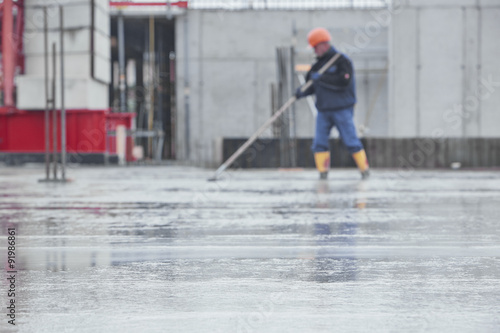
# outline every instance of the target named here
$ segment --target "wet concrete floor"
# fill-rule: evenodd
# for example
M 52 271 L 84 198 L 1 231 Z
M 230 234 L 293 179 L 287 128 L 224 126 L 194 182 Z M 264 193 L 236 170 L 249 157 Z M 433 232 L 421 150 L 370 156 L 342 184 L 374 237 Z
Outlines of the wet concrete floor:
M 0 198 L 1 248 L 4 265 L 0 301 L 3 311 L 0 327 L 1 332 L 349 332 L 500 332 L 500 173 L 496 171 L 443 171 L 375 170 L 368 181 L 361 181 L 357 172 L 351 169 L 332 170 L 329 181 L 318 181 L 316 171 L 256 170 L 228 171 L 219 182 L 206 182 L 214 170 L 170 166 L 156 167 L 74 167 L 67 172 L 74 182 L 66 184 L 38 184 L 45 172 L 39 165 L 17 168 L 0 167 Z M 15 297 L 8 296 L 12 285 L 8 257 L 8 230 L 15 230 Z M 15 300 L 15 326 L 9 324 L 8 307 Z

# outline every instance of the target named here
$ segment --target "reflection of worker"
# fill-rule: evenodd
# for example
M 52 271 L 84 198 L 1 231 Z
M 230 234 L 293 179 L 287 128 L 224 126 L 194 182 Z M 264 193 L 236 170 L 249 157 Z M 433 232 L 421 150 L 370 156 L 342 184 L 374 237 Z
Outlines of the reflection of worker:
M 319 69 L 331 59 L 337 52 L 330 43 L 331 37 L 328 31 L 323 28 L 315 28 L 308 35 L 308 43 L 313 47 L 318 59 L 312 66 L 307 75 L 307 80 L 313 79 L 313 85 L 304 92 L 300 92 L 300 87 L 295 94 L 299 98 L 312 94 L 316 94 L 316 106 L 319 112 L 317 114 L 315 136 L 312 148 L 317 169 L 319 170 L 321 179 L 326 179 L 330 164 L 329 137 L 331 129 L 336 126 L 344 144 L 352 155 L 355 162 L 361 172 L 363 179 L 369 177 L 369 167 L 363 145 L 357 136 L 353 120 L 353 108 L 356 101 L 354 72 L 352 64 L 349 58 L 342 54 L 334 64 L 325 72 L 321 75 L 318 73 Z

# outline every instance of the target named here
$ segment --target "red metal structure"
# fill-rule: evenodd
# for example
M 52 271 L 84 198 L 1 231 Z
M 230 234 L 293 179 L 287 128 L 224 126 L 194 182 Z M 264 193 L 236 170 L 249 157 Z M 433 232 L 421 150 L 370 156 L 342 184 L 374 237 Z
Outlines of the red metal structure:
M 115 131 L 117 125 L 124 125 L 128 130 L 133 128 L 134 113 L 112 113 L 109 109 L 99 110 L 77 109 L 68 109 L 66 116 L 66 138 L 68 158 L 68 163 L 104 163 L 106 154 L 116 155 L 116 145 L 114 136 L 107 136 L 108 131 Z M 45 149 L 44 116 L 43 110 L 30 111 L 20 110 L 13 108 L 14 112 L 7 114 L 0 114 L 0 160 L 10 163 L 37 162 L 43 162 Z M 127 150 L 126 161 L 133 161 L 132 153 L 133 141 L 132 136 L 127 136 Z M 60 127 L 57 131 L 58 152 L 61 146 Z M 51 143 L 53 139 L 53 129 L 51 120 L 49 134 Z M 60 112 L 57 119 L 60 124 Z
M 0 113 L 15 112 L 14 85 L 14 78 L 16 74 L 24 74 L 23 36 L 24 30 L 24 0 L 19 0 L 15 2 L 12 0 L 4 0 L 0 5 L 0 17 L 2 30 L 1 35 L 0 48 L 2 55 L 2 68 L 0 80 L 0 85 L 3 95 L 3 104 L 0 108 Z
M 147 2 L 141 1 L 143 2 L 122 1 L 110 1 L 110 6 L 115 7 L 126 7 L 133 6 L 137 7 L 158 6 L 165 6 L 168 4 L 164 1 L 165 2 Z M 179 1 L 175 2 L 172 2 L 167 5 L 174 6 L 181 8 L 188 8 L 188 2 L 186 1 Z

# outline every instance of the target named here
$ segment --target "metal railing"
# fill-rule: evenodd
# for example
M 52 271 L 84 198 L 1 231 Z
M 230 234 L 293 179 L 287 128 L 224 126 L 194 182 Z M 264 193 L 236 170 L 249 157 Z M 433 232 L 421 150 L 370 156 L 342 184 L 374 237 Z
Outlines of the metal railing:
M 206 10 L 305 10 L 352 9 L 379 9 L 388 7 L 393 0 L 186 0 L 151 0 L 147 1 L 135 0 L 128 0 L 124 1 L 114 0 L 110 0 L 111 10 L 112 15 L 125 10 L 124 12 L 133 11 L 137 13 L 152 12 L 150 13 L 169 11 L 180 13 L 183 9 Z
M 214 9 L 237 10 L 308 10 L 331 9 L 355 9 L 378 8 L 386 8 L 389 4 L 390 0 L 188 0 L 188 9 Z

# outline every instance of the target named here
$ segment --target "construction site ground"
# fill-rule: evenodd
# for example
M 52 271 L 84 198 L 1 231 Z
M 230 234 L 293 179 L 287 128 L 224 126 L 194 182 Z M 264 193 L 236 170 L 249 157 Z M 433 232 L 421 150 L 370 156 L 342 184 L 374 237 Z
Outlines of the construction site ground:
M 42 165 L 0 168 L 0 196 L 1 248 L 4 265 L 1 302 L 2 313 L 1 332 L 352 332 L 500 332 L 500 173 L 496 170 L 444 170 L 420 171 L 411 169 L 373 170 L 370 179 L 363 181 L 355 169 L 331 169 L 328 181 L 319 181 L 316 170 L 227 170 L 218 182 L 206 182 L 215 170 L 176 166 L 82 167 L 71 166 L 67 171 L 70 183 L 38 183 L 46 174 Z M 13 326 L 9 308 L 13 299 L 15 305 Z M 9 253 L 9 242 L 14 239 L 15 250 Z M 14 284 L 15 296 L 7 296 Z

